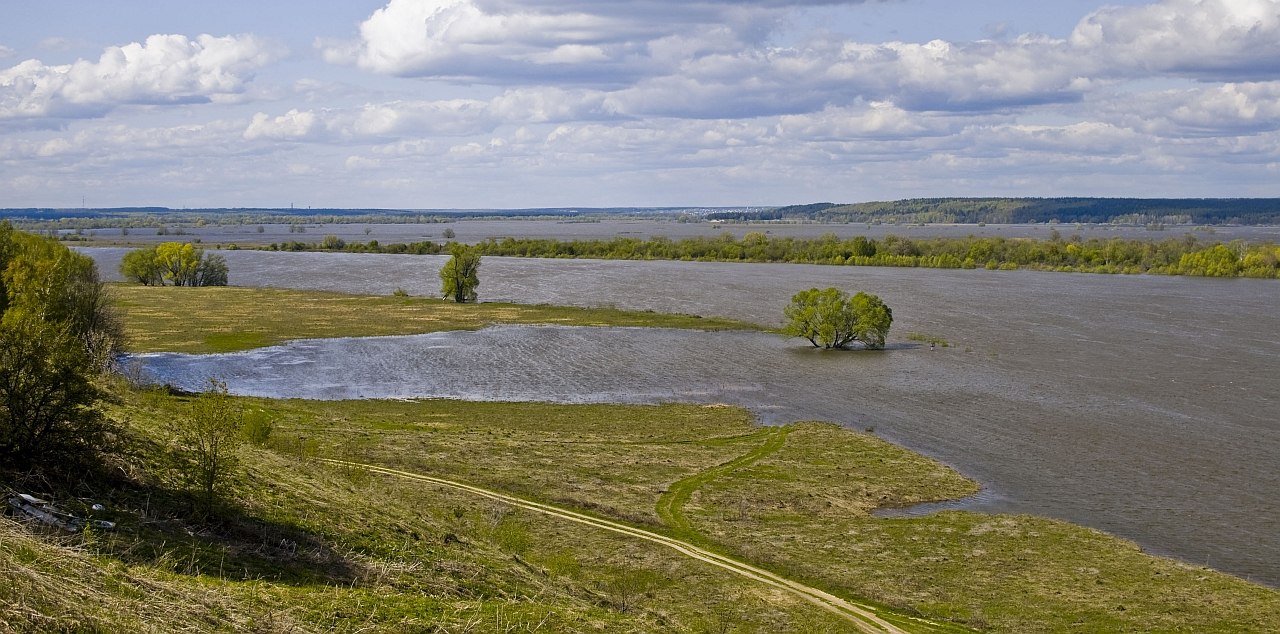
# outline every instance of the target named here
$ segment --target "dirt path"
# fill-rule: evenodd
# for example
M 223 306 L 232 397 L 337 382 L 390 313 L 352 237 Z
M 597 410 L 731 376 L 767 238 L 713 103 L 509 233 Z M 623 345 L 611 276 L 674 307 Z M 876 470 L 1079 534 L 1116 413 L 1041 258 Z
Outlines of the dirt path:
M 612 521 L 455 481 L 372 465 L 332 459 L 320 458 L 319 460 L 332 464 L 365 469 L 371 472 L 429 483 L 462 491 L 535 512 L 652 542 L 672 549 L 686 556 L 785 591 L 839 616 L 847 620 L 862 632 L 877 633 L 908 634 L 905 630 L 885 620 L 876 613 L 880 610 L 872 606 L 852 602 L 765 570 L 704 549 L 677 539 Z
M 791 425 L 764 429 L 752 435 L 765 437 L 765 442 L 758 447 L 734 459 L 678 481 L 670 486 L 666 492 L 662 494 L 657 503 L 657 514 L 668 526 L 683 534 L 696 534 L 692 526 L 683 513 L 683 508 L 696 490 L 705 484 L 717 478 L 749 465 L 775 452 L 784 445 L 787 434 L 794 429 Z

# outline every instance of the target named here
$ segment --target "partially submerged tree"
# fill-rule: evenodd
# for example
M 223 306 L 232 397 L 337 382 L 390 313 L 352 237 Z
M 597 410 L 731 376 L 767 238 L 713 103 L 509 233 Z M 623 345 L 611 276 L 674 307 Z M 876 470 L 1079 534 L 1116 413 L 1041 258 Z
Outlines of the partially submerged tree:
M 156 248 L 130 250 L 122 258 L 119 270 L 125 279 L 149 286 L 156 285 L 164 285 L 163 272 L 157 259 Z
M 481 257 L 479 248 L 454 242 L 449 245 L 451 258 L 440 271 L 440 277 L 442 281 L 442 296 L 446 298 L 452 297 L 455 302 L 461 303 L 469 301 L 474 301 L 478 298 L 477 289 L 479 284 L 478 273 Z
M 125 278 L 145 285 L 163 285 L 167 282 L 177 286 L 226 286 L 228 281 L 228 269 L 225 258 L 219 254 L 205 253 L 190 243 L 166 242 L 152 248 L 140 249 L 126 253 L 121 262 L 120 271 Z
M 795 294 L 784 312 L 788 322 L 784 328 L 785 334 L 807 338 L 814 347 L 843 348 L 856 341 L 869 349 L 882 349 L 892 321 L 892 312 L 878 296 L 860 292 L 850 298 L 846 293 L 834 288 L 821 289 L 813 288 Z

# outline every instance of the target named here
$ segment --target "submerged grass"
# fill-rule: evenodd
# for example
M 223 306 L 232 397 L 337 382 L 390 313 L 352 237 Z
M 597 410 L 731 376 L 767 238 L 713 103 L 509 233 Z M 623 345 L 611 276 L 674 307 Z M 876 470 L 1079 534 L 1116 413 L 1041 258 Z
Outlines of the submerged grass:
M 225 287 L 180 288 L 117 284 L 111 289 L 124 318 L 130 350 L 197 353 L 232 352 L 277 344 L 288 340 L 331 337 L 401 335 L 457 330 L 473 330 L 496 324 L 546 324 L 586 326 L 656 327 L 710 330 L 757 329 L 761 327 L 726 319 L 612 309 L 493 303 L 460 304 L 441 299 L 389 296 L 368 296 L 284 289 Z

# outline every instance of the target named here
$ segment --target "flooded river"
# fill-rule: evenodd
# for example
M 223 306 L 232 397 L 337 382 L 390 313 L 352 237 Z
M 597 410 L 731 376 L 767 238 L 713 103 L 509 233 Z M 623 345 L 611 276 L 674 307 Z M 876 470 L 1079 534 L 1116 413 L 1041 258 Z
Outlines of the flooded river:
M 1046 273 L 665 262 L 618 262 L 485 258 L 481 271 L 481 300 L 597 305 L 724 316 L 776 325 L 791 293 L 816 285 L 878 293 L 895 311 L 892 349 L 877 353 L 821 353 L 804 342 L 765 334 L 515 327 L 407 338 L 296 343 L 277 349 L 196 361 L 154 356 L 154 370 L 205 376 L 219 368 L 234 389 L 318 397 L 439 395 L 475 398 L 634 401 L 666 400 L 721 401 L 748 405 L 769 423 L 815 417 L 866 430 L 942 460 L 982 482 L 989 492 L 972 503 L 976 509 L 1032 513 L 1066 519 L 1135 540 L 1151 551 L 1214 567 L 1275 586 L 1280 584 L 1280 389 L 1280 283 L 1273 281 Z M 233 284 L 387 293 L 400 286 L 414 294 L 434 294 L 443 257 L 226 251 Z M 904 340 L 913 331 L 944 338 L 952 345 L 933 349 Z M 90 250 L 107 273 L 114 271 L 120 250 Z M 351 368 L 352 358 L 372 360 Z

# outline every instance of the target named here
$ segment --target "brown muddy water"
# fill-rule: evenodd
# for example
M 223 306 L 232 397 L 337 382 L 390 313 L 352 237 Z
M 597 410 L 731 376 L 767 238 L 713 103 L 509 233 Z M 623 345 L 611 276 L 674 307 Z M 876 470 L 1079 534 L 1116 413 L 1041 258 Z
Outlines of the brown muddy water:
M 400 339 L 300 342 L 276 349 L 210 359 L 145 358 L 154 370 L 199 378 L 220 369 L 234 388 L 268 385 L 271 393 L 320 397 L 428 395 L 511 399 L 729 402 L 749 406 L 768 423 L 816 417 L 863 429 L 942 460 L 980 481 L 987 490 L 966 508 L 1055 516 L 1135 540 L 1148 550 L 1280 587 L 1280 397 L 1280 284 L 1275 281 L 798 265 L 485 259 L 480 272 L 482 300 L 595 305 L 722 316 L 776 325 L 790 294 L 803 288 L 832 286 L 878 294 L 893 308 L 896 319 L 888 351 L 832 353 L 810 350 L 806 341 L 764 334 L 514 327 Z M 434 294 L 443 257 L 226 251 L 233 284 L 387 293 L 400 286 L 414 294 Z M 909 331 L 945 338 L 951 346 L 934 349 L 905 339 Z M 90 249 L 106 273 L 115 270 L 120 250 Z

